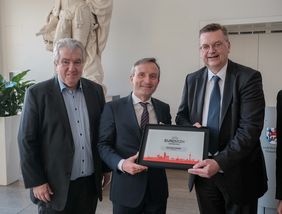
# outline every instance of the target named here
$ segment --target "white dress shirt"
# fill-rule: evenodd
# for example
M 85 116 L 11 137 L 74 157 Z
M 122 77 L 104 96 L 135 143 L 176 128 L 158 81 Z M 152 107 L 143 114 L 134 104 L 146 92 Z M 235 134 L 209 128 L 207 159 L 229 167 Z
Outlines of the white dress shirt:
M 141 116 L 143 112 L 143 108 L 140 103 L 141 102 L 142 102 L 133 92 L 132 95 L 133 104 L 136 116 L 138 123 L 139 127 L 141 123 Z M 152 104 L 151 97 L 150 99 L 144 102 L 144 103 L 148 103 L 147 106 L 147 107 L 149 114 L 149 123 L 152 124 L 157 124 L 157 119 L 156 114 L 154 110 L 154 108 Z M 118 169 L 122 171 L 122 165 L 125 159 L 122 159 L 118 164 Z

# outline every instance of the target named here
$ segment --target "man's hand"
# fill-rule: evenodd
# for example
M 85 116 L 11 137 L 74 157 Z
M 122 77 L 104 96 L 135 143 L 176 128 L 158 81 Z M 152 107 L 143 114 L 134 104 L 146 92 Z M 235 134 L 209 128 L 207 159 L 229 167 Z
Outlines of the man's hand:
M 32 188 L 34 196 L 38 199 L 45 202 L 46 203 L 50 201 L 51 201 L 51 195 L 53 195 L 53 193 L 48 183 L 45 183 L 45 184 L 38 186 Z
M 279 200 L 277 208 L 277 212 L 278 214 L 282 214 L 282 200 Z
M 112 173 L 110 172 L 106 173 L 103 174 L 102 185 L 102 189 L 104 189 L 111 181 L 111 179 Z
M 220 169 L 219 165 L 218 164 L 215 160 L 211 159 L 206 159 L 194 165 L 192 169 L 188 169 L 188 173 L 194 174 L 203 177 L 209 178 L 216 174 Z M 193 126 L 197 128 L 201 128 L 203 126 L 198 122 L 194 123 Z
M 122 169 L 123 171 L 128 173 L 132 175 L 134 175 L 148 169 L 148 167 L 137 164 L 135 162 L 138 156 L 138 152 L 136 155 L 132 156 L 127 159 L 125 159 L 122 165 Z
M 189 173 L 201 176 L 202 177 L 209 178 L 216 174 L 220 169 L 219 165 L 218 164 L 215 160 L 211 159 L 206 159 L 202 161 L 201 161 L 193 166 L 193 168 L 189 169 L 188 168 L 188 173 Z
M 197 128 L 201 128 L 203 126 L 198 122 L 194 123 L 193 126 Z

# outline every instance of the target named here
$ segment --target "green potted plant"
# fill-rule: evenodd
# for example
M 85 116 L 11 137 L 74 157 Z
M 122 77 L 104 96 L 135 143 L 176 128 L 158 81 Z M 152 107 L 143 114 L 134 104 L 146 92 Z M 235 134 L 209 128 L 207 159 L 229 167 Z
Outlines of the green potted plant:
M 17 136 L 19 124 L 20 116 L 19 114 L 22 108 L 26 89 L 30 86 L 34 84 L 34 80 L 24 80 L 24 78 L 29 71 L 30 70 L 24 70 L 15 75 L 9 80 L 5 80 L 1 74 L 0 77 L 0 185 L 7 185 L 11 183 L 16 181 L 20 176 L 19 162 L 19 158 L 17 140 Z
M 34 80 L 30 80 L 24 81 L 24 78 L 29 71 L 30 70 L 25 70 L 15 75 L 10 79 L 12 80 L 5 80 L 1 74 L 0 77 L 0 117 L 4 117 L 16 115 L 21 111 L 23 103 L 26 90 L 28 87 L 34 84 Z

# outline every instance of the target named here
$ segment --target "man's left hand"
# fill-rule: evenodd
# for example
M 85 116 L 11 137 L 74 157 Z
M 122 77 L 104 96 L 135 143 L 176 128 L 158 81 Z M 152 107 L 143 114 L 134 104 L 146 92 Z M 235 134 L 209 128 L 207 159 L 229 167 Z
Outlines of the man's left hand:
M 202 161 L 201 161 L 193 166 L 193 168 L 189 169 L 188 168 L 188 173 L 189 173 L 201 176 L 202 177 L 209 178 L 216 174 L 220 169 L 219 165 L 218 164 L 215 160 L 211 159 L 206 159 Z

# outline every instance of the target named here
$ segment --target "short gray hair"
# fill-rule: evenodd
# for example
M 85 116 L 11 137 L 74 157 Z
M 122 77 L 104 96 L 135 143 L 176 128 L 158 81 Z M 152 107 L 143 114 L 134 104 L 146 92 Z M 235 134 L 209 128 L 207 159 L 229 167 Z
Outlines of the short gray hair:
M 135 67 L 141 64 L 152 63 L 154 63 L 158 69 L 159 73 L 158 80 L 160 77 L 160 67 L 158 63 L 157 62 L 156 58 L 150 57 L 148 58 L 144 58 L 140 59 L 134 63 L 134 64 L 131 70 L 131 76 L 134 76 L 135 74 Z
M 55 64 L 57 64 L 59 59 L 60 59 L 60 50 L 63 48 L 67 48 L 71 50 L 78 49 L 82 50 L 81 51 L 81 59 L 83 64 L 85 61 L 85 50 L 83 44 L 77 40 L 70 38 L 65 38 L 58 40 L 55 44 L 53 50 L 53 60 Z
M 225 37 L 228 42 L 229 40 L 228 36 L 228 32 L 226 28 L 226 27 L 223 26 L 217 23 L 213 23 L 209 24 L 205 26 L 201 29 L 200 28 L 199 35 L 200 37 L 201 35 L 201 34 L 209 32 L 214 32 L 220 30 L 221 30 Z

